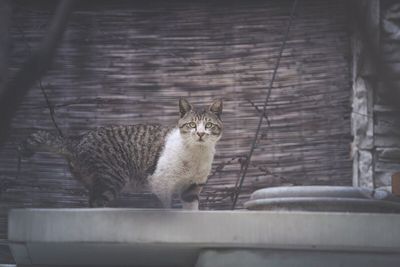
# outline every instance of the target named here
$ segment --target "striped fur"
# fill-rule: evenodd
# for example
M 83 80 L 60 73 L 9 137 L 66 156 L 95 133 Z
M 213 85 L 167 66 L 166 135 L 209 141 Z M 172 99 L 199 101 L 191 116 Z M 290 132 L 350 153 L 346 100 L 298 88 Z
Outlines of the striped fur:
M 94 207 L 103 206 L 117 197 L 121 191 L 139 191 L 147 188 L 157 195 L 165 207 L 170 207 L 172 194 L 178 193 L 186 203 L 183 207 L 195 209 L 198 204 L 198 195 L 201 190 L 201 184 L 205 183 L 210 170 L 215 150 L 215 144 L 221 136 L 222 130 L 222 123 L 219 117 L 222 110 L 222 101 L 217 101 L 207 109 L 202 111 L 194 111 L 186 100 L 180 99 L 180 118 L 177 127 L 173 128 L 164 127 L 159 125 L 137 125 L 101 127 L 74 138 L 62 138 L 46 131 L 40 131 L 33 134 L 21 144 L 20 149 L 21 155 L 26 157 L 31 156 L 37 151 L 47 151 L 60 154 L 66 158 L 72 174 L 83 183 L 90 193 L 90 205 Z M 212 110 L 216 105 L 220 105 L 219 110 Z

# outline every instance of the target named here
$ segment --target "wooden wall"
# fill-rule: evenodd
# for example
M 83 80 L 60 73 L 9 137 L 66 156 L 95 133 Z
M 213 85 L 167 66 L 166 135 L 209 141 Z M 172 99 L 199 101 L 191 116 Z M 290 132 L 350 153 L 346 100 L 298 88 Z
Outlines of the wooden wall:
M 248 153 L 258 119 L 257 106 L 261 106 L 270 80 L 290 11 L 292 1 L 155 1 L 131 2 L 110 1 L 80 4 L 75 10 L 52 68 L 41 81 L 55 107 L 56 119 L 65 135 L 73 135 L 100 125 L 145 123 L 149 122 L 170 125 L 177 121 L 177 98 L 183 95 L 196 105 L 208 105 L 213 98 L 223 97 L 225 104 L 223 118 L 225 125 L 224 135 L 218 146 L 212 174 L 201 198 L 201 208 L 206 209 L 229 209 L 242 158 Z M 351 185 L 352 175 L 349 144 L 351 140 L 350 127 L 350 99 L 349 34 L 347 24 L 346 1 L 311 1 L 300 1 L 297 13 L 281 63 L 268 107 L 269 128 L 265 122 L 239 201 L 238 208 L 258 188 L 283 185 Z M 0 238 L 6 237 L 6 214 L 10 207 L 87 207 L 87 194 L 83 187 L 72 178 L 65 161 L 61 157 L 42 152 L 27 160 L 23 160 L 18 178 L 16 145 L 33 131 L 39 129 L 54 130 L 44 98 L 37 86 L 30 91 L 13 122 L 12 135 L 9 141 L 0 151 Z M 11 73 L 17 69 L 44 35 L 53 7 L 47 2 L 17 1 L 15 5 L 11 30 L 12 38 Z M 121 198 L 136 206 L 152 206 L 149 194 L 126 194 Z

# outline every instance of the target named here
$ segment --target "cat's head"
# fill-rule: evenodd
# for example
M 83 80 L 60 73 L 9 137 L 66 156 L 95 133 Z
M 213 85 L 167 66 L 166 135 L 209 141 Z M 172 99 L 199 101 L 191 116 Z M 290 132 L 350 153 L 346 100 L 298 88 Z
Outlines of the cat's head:
M 178 125 L 181 135 L 188 144 L 199 145 L 207 145 L 214 144 L 221 138 L 223 126 L 220 116 L 222 112 L 223 105 L 222 100 L 219 99 L 214 101 L 210 106 L 204 109 L 200 110 L 194 109 L 190 103 L 186 99 L 182 98 L 179 101 L 180 120 L 178 121 Z

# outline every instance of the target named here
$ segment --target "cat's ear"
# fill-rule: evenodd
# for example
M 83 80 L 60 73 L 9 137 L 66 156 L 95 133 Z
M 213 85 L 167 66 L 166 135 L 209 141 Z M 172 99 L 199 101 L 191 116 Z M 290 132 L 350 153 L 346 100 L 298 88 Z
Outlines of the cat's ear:
M 209 110 L 210 111 L 215 114 L 219 117 L 221 115 L 223 107 L 223 104 L 222 99 L 218 99 L 216 100 L 210 105 Z
M 180 116 L 181 118 L 185 116 L 184 115 L 192 109 L 192 107 L 190 103 L 184 98 L 180 98 L 179 101 L 179 106 Z

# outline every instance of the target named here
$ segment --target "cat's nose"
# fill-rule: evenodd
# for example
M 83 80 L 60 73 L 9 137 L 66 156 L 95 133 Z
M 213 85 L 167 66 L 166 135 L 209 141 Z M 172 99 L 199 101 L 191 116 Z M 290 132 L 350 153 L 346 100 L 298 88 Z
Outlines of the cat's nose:
M 206 134 L 203 132 L 197 132 L 197 135 L 201 138 Z

